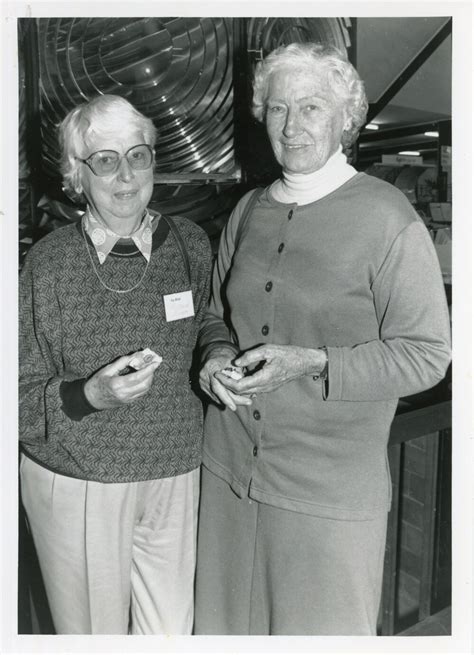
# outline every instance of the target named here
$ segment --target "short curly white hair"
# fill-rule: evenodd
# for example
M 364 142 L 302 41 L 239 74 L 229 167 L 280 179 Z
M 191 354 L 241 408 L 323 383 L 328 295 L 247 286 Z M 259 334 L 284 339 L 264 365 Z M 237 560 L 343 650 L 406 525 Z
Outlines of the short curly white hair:
M 82 192 L 79 158 L 86 157 L 88 144 L 96 134 L 120 134 L 125 125 L 135 127 L 142 132 L 146 143 L 153 148 L 156 141 L 157 132 L 152 120 L 144 116 L 129 102 L 123 97 L 110 94 L 104 94 L 98 96 L 86 103 L 79 105 L 70 111 L 59 126 L 59 139 L 61 150 L 61 171 L 63 178 L 64 189 L 67 194 L 77 198 Z
M 364 85 L 353 65 L 348 60 L 347 55 L 333 45 L 327 44 L 303 43 L 293 43 L 275 49 L 262 61 L 258 62 L 255 70 L 253 82 L 253 114 L 258 121 L 263 122 L 265 118 L 269 79 L 272 73 L 279 69 L 292 66 L 296 68 L 307 67 L 314 69 L 316 76 L 323 66 L 327 71 L 331 88 L 336 99 L 340 102 L 345 110 L 349 124 L 344 129 L 341 139 L 342 148 L 347 151 L 357 138 L 359 131 L 366 121 L 368 106 Z

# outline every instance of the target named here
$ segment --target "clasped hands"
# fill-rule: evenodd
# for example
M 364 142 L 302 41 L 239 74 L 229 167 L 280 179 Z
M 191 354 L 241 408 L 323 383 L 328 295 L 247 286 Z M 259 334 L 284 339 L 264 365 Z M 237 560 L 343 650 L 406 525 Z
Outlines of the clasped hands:
M 319 374 L 324 368 L 326 361 L 326 355 L 323 350 L 294 346 L 267 344 L 247 351 L 242 355 L 236 358 L 233 350 L 224 346 L 214 349 L 204 364 L 200 373 L 200 383 L 204 392 L 216 401 L 235 411 L 238 405 L 250 405 L 255 395 L 272 391 L 290 381 L 309 374 Z M 256 370 L 238 380 L 234 380 L 221 371 L 232 365 L 242 372 L 248 368 Z

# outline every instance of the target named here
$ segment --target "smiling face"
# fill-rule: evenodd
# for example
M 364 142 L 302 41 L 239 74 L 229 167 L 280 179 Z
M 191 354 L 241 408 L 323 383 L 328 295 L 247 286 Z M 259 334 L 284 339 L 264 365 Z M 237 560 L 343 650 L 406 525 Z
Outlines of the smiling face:
M 81 186 L 93 214 L 100 219 L 117 234 L 124 235 L 132 233 L 139 225 L 152 194 L 153 188 L 153 165 L 142 171 L 132 169 L 127 160 L 123 158 L 117 171 L 113 174 L 102 177 L 96 176 L 85 163 L 81 163 Z M 87 142 L 87 147 L 80 156 L 85 159 L 95 152 L 103 150 L 114 150 L 123 155 L 132 147 L 146 142 L 144 135 L 137 128 L 124 126 L 123 130 L 117 135 L 101 134 L 96 134 Z
M 306 67 L 301 69 L 283 68 L 270 75 L 266 104 L 266 128 L 276 158 L 285 172 L 296 173 L 310 173 L 320 169 L 335 152 L 340 144 L 345 122 L 345 115 L 340 103 L 334 96 L 327 79 L 327 73 L 324 68 L 312 69 Z

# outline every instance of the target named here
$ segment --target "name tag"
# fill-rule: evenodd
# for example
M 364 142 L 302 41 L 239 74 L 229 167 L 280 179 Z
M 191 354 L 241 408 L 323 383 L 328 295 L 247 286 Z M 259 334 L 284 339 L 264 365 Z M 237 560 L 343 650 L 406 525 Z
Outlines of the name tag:
M 195 315 L 192 295 L 192 291 L 190 290 L 172 294 L 163 295 L 165 309 L 166 319 L 169 322 L 194 316 Z

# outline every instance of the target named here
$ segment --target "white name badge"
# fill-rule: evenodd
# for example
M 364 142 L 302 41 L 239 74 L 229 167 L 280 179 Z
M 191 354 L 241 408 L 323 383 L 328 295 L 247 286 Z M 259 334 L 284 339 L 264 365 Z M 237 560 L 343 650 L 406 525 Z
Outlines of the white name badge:
M 194 309 L 192 291 L 190 290 L 163 296 L 165 309 L 166 319 L 169 322 L 194 316 Z

